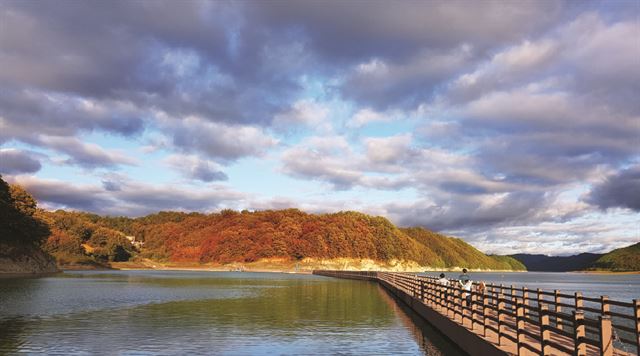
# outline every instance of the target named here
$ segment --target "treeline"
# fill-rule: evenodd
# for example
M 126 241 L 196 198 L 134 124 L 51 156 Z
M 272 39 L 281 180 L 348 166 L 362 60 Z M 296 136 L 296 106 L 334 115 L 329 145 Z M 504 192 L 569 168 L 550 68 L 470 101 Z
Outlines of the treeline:
M 162 212 L 139 218 L 115 217 L 103 217 L 92 214 L 57 211 L 51 214 L 55 233 L 64 232 L 75 241 L 71 246 L 78 252 L 78 242 L 94 247 L 97 239 L 92 236 L 99 231 L 112 231 L 112 238 L 106 240 L 117 242 L 107 251 L 114 251 L 114 246 L 122 246 L 129 255 L 135 253 L 135 249 L 115 238 L 113 232 L 133 236 L 143 244 L 138 255 L 153 260 L 179 262 L 218 263 L 251 262 L 266 258 L 281 257 L 299 260 L 308 257 L 320 259 L 340 258 L 371 259 L 380 261 L 405 260 L 436 268 L 461 267 L 492 269 L 525 269 L 520 263 L 507 257 L 495 257 L 485 255 L 460 239 L 447 237 L 421 228 L 400 229 L 384 218 L 370 216 L 356 212 L 342 212 L 330 214 L 308 214 L 296 209 L 274 211 L 240 212 L 225 210 L 213 214 Z M 57 253 L 54 248 L 56 241 L 49 239 L 50 251 Z M 65 252 L 75 251 L 66 247 Z
M 85 213 L 69 212 L 60 210 L 53 212 L 47 212 L 43 215 L 50 227 L 51 233 L 44 245 L 45 250 L 56 257 L 60 266 L 98 265 L 107 266 L 109 262 L 127 261 L 138 251 L 122 231 L 96 221 L 95 215 Z

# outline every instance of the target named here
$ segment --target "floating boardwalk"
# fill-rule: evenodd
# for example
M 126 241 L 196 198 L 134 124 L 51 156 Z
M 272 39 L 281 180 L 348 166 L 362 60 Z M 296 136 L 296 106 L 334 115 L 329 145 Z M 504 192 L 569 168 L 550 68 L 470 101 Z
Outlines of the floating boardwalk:
M 584 297 L 581 293 L 565 294 L 555 291 L 531 290 L 500 285 L 487 284 L 483 292 L 477 292 L 475 284 L 471 296 L 471 302 L 468 307 L 462 296 L 463 290 L 455 287 L 445 287 L 437 283 L 437 278 L 403 273 L 360 271 L 334 271 L 316 270 L 313 274 L 333 277 L 374 281 L 379 283 L 444 334 L 467 353 L 473 355 L 624 355 L 640 355 L 640 301 L 626 302 L 611 300 L 605 296 L 598 298 Z

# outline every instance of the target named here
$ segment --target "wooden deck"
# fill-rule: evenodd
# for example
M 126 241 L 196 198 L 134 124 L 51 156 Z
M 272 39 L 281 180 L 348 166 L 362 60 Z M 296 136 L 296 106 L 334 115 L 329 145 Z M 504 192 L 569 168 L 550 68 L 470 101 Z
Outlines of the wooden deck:
M 505 354 L 518 355 L 637 355 L 640 351 L 640 303 L 636 300 L 629 302 L 610 300 L 605 296 L 598 298 L 587 298 L 578 293 L 571 295 L 540 290 L 530 291 L 525 288 L 506 287 L 489 284 L 481 291 L 474 287 L 468 305 L 463 296 L 464 291 L 455 287 L 445 287 L 438 284 L 435 278 L 402 273 L 341 271 L 314 271 L 314 274 L 343 278 L 361 279 L 379 282 L 397 295 L 414 310 L 425 308 L 431 319 L 436 315 L 453 323 L 456 327 L 447 327 L 450 338 L 455 337 L 462 343 L 469 342 L 476 345 L 461 345 L 469 354 L 482 354 L 490 351 L 476 352 L 480 340 Z M 456 333 L 468 333 L 476 337 L 457 338 Z

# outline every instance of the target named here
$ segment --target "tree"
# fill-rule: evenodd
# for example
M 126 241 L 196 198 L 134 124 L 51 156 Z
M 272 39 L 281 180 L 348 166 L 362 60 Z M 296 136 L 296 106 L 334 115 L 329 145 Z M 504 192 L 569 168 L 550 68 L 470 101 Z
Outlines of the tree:
M 4 242 L 15 247 L 28 247 L 39 246 L 49 236 L 50 232 L 48 225 L 36 216 L 37 206 L 36 200 L 27 192 L 21 187 L 17 185 L 10 185 L 0 177 L 0 242 Z

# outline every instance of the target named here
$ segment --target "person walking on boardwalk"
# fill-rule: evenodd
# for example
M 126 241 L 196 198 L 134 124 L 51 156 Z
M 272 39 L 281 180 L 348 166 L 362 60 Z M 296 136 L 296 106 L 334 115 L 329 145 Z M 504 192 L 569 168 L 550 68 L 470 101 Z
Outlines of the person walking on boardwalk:
M 470 278 L 468 274 L 467 275 L 468 270 L 465 268 L 464 267 L 462 271 L 463 273 L 459 275 L 458 279 L 463 286 Z
M 462 294 L 463 300 L 464 298 L 466 302 L 466 306 L 470 306 L 471 302 L 471 294 L 473 282 L 469 279 L 468 279 L 462 284 L 462 288 L 463 292 Z
M 440 277 L 437 281 L 440 285 L 444 286 L 448 286 L 449 285 L 449 281 L 446 277 L 444 273 L 441 273 L 439 277 Z
M 439 285 L 438 289 L 440 290 L 440 297 L 444 299 L 444 300 L 448 300 L 448 288 L 450 283 L 448 279 L 446 277 L 444 273 L 442 273 L 438 276 L 440 277 L 437 281 L 438 285 Z

